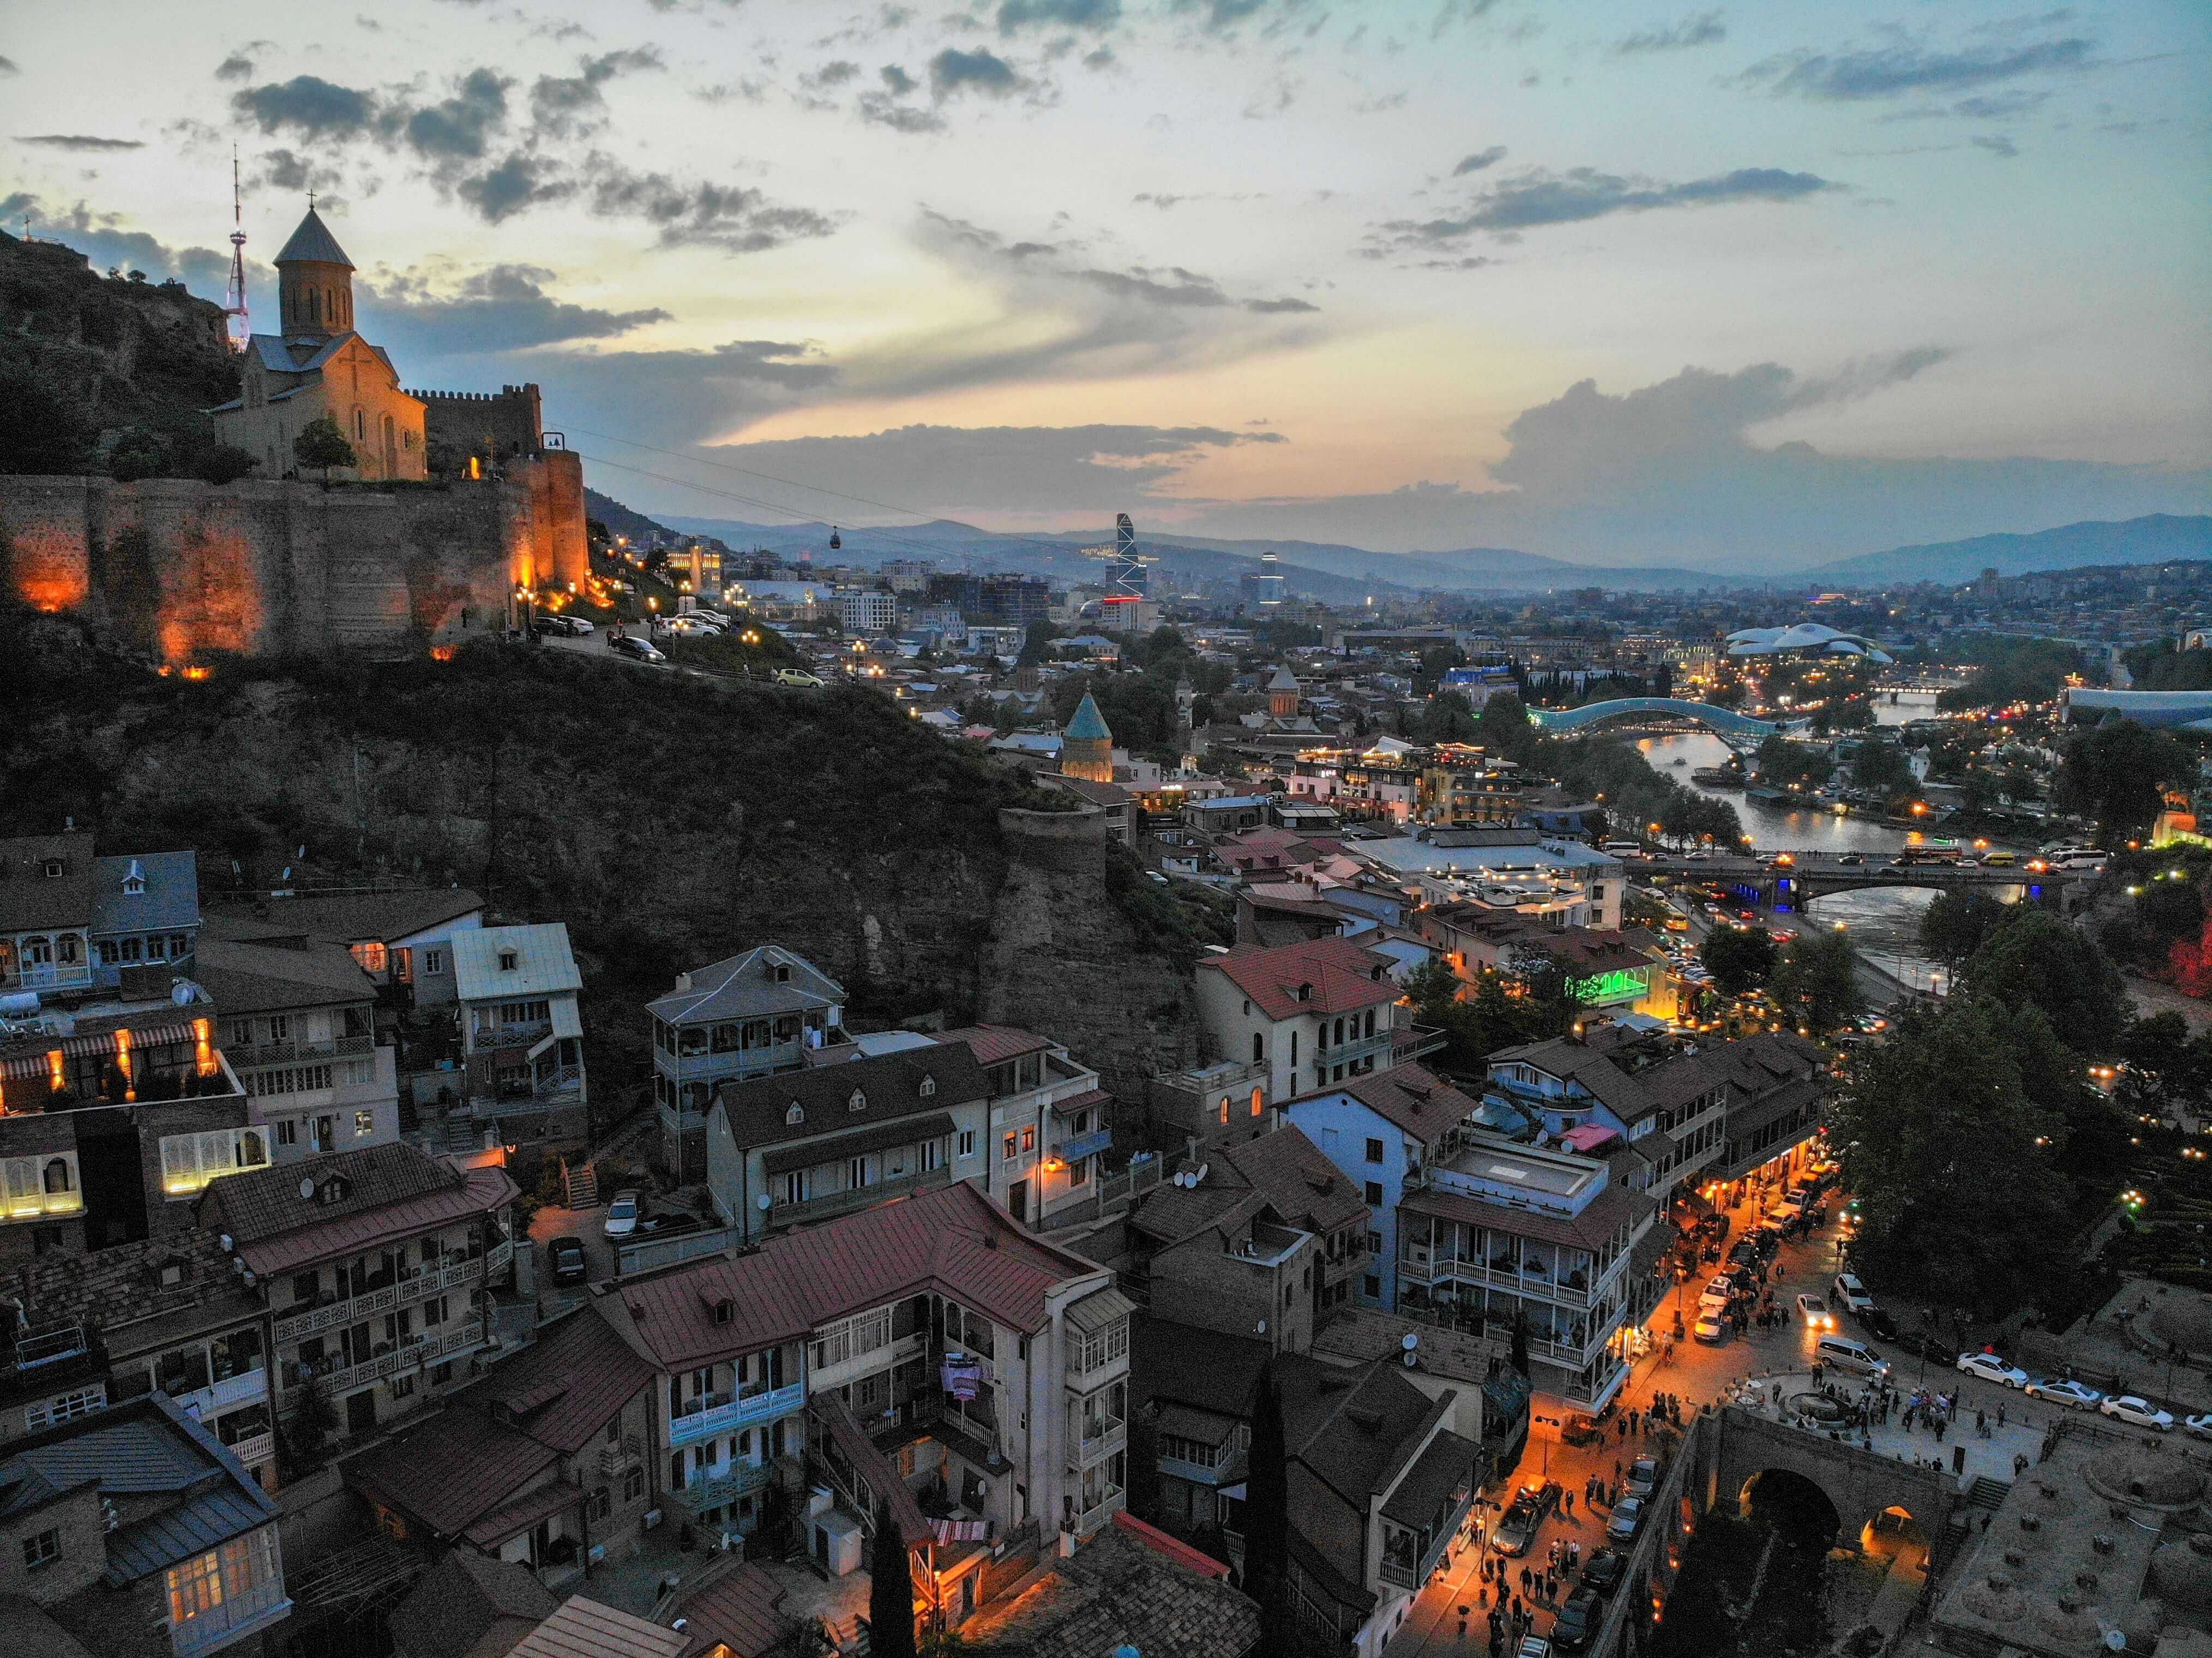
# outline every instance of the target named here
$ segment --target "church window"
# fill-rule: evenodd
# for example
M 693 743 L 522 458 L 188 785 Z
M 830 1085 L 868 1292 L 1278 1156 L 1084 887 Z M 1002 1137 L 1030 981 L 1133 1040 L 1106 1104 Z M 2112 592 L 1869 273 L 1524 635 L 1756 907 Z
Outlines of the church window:
M 368 436 L 367 417 L 365 410 L 356 405 L 354 411 L 355 434 L 356 440 L 365 442 Z

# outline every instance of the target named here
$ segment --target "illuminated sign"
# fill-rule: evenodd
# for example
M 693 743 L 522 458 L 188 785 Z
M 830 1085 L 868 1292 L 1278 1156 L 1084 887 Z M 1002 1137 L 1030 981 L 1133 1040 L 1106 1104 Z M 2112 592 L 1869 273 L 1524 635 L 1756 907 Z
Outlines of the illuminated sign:
M 1638 999 L 1649 990 L 1649 967 L 1614 969 L 1585 978 L 1569 981 L 1568 988 L 1576 999 L 1585 1004 L 1601 1005 Z

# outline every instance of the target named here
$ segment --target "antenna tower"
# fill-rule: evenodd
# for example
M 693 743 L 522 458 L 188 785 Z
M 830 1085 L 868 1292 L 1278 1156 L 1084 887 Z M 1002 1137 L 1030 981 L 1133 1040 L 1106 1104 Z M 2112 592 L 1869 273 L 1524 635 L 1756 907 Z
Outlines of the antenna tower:
M 234 230 L 229 237 L 234 252 L 225 313 L 229 344 L 234 352 L 242 353 L 246 349 L 251 335 L 242 253 L 247 238 L 242 228 L 242 210 L 238 152 L 234 145 Z

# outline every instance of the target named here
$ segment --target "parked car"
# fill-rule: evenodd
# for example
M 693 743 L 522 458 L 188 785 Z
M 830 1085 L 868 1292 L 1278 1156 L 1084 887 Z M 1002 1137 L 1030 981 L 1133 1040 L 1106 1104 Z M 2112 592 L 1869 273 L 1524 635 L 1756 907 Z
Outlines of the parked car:
M 2029 1396 L 2050 1400 L 2072 1408 L 2087 1410 L 2099 1408 L 2105 1396 L 2097 1390 L 2069 1379 L 2048 1379 L 2030 1382 L 2022 1391 Z
M 1740 1292 L 1735 1280 L 1728 1275 L 1713 1277 L 1701 1294 L 1698 1304 L 1700 1312 L 1709 1309 L 1723 1311 Z
M 591 635 L 596 633 L 595 624 L 589 618 L 569 614 L 565 618 L 571 634 L 578 635 Z
M 1602 1594 L 1610 1594 L 1622 1580 L 1626 1564 L 1624 1557 L 1609 1548 L 1600 1548 L 1586 1558 L 1583 1564 L 1580 1580 L 1583 1585 L 1594 1588 Z
M 1615 1507 L 1607 1524 L 1607 1536 L 1613 1540 L 1625 1542 L 1632 1540 L 1639 1530 L 1643 1516 L 1643 1499 L 1632 1497 L 1623 1497 Z
M 1647 1455 L 1636 1458 L 1624 1479 L 1622 1489 L 1627 1495 L 1640 1499 L 1647 1499 L 1656 1489 L 1661 1475 L 1661 1467 L 1656 1459 Z
M 1515 1655 L 1515 1658 L 1552 1658 L 1554 1649 L 1551 1642 L 1547 1638 L 1530 1634 L 1523 1636 Z
M 1559 1482 L 1540 1477 L 1525 1482 L 1517 1490 L 1515 1501 L 1531 1505 L 1540 1518 L 1557 1507 L 1562 1489 Z
M 647 641 L 635 635 L 624 635 L 612 637 L 609 640 L 610 647 L 617 653 L 640 662 L 654 665 L 664 664 L 666 659 L 665 654 Z
M 1838 1300 L 1847 1311 L 1856 1314 L 1874 1307 L 1873 1299 L 1860 1279 L 1848 1272 L 1837 1274 L 1832 1284 Z
M 777 671 L 773 677 L 775 683 L 783 686 L 802 688 L 821 688 L 824 682 L 814 674 L 801 670 L 785 668 Z
M 541 637 L 568 635 L 571 631 L 565 619 L 557 616 L 540 616 L 532 624 L 532 633 Z
M 1729 1339 L 1732 1333 L 1730 1326 L 1723 1312 L 1701 1310 L 1694 1321 L 1692 1331 L 1694 1339 L 1700 1343 L 1715 1345 L 1725 1345 Z
M 587 1277 L 588 1261 L 581 1238 L 572 1236 L 563 1236 L 552 1240 L 549 1247 L 549 1255 L 553 1278 L 559 1283 L 581 1282 Z
M 2149 1428 L 2161 1432 L 2172 1430 L 2175 1419 L 2170 1412 L 2156 1407 L 2139 1396 L 2120 1395 L 2105 1400 L 2098 1407 L 2102 1413 L 2136 1426 Z
M 1974 1352 L 1960 1356 L 1955 1362 L 1955 1368 L 1961 1372 L 2014 1388 L 2024 1388 L 2029 1379 L 2025 1372 L 2008 1364 L 1996 1354 L 1987 1352 Z
M 2212 1439 L 2212 1413 L 2185 1417 L 2182 1425 L 2188 1433 L 2201 1438 Z
M 1550 1635 L 1555 1649 L 1561 1653 L 1580 1653 L 1587 1650 L 1602 1620 L 1602 1601 L 1595 1589 L 1583 1586 L 1570 1594 L 1556 1617 Z
M 1808 1293 L 1797 1295 L 1796 1303 L 1808 1327 L 1814 1330 L 1832 1330 L 1836 1325 L 1835 1315 L 1820 1296 Z
M 1516 1558 L 1527 1553 L 1541 1521 L 1542 1515 L 1533 1505 L 1516 1500 L 1507 1508 L 1492 1534 L 1492 1546 L 1500 1555 Z
M 625 1190 L 617 1193 L 611 1204 L 603 1226 L 604 1235 L 611 1239 L 627 1237 L 636 1233 L 641 1218 L 640 1193 L 635 1190 Z
M 1859 1324 L 1870 1334 L 1880 1339 L 1894 1342 L 1899 1339 L 1898 1326 L 1892 1315 L 1877 1305 L 1870 1303 L 1863 1308 L 1856 1309 L 1855 1315 Z M 1943 1360 L 1948 1363 L 1954 1355 L 1946 1354 Z

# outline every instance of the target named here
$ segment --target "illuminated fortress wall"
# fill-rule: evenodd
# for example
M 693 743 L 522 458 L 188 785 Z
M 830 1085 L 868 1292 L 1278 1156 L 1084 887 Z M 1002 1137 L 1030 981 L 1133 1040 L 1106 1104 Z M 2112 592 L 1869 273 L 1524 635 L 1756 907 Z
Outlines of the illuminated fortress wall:
M 385 489 L 250 481 L 219 487 L 190 480 L 0 477 L 0 580 L 22 600 L 50 611 L 82 608 L 129 638 L 179 664 L 218 651 L 253 654 L 423 649 L 479 631 L 504 629 L 515 584 L 549 585 L 583 580 L 586 563 L 580 461 L 556 452 L 508 462 L 496 480 Z

